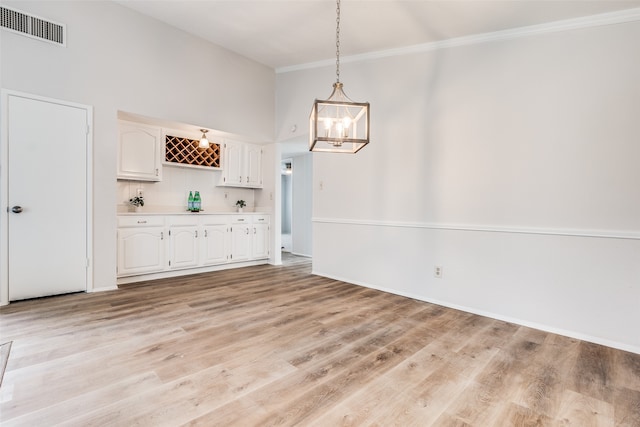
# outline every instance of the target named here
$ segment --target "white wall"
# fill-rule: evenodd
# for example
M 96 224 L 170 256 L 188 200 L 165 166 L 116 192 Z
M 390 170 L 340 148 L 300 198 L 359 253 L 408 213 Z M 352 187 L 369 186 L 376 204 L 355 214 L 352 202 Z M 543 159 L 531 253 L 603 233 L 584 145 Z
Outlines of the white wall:
M 260 190 L 247 189 L 230 187 L 217 187 L 221 172 L 170 166 L 165 165 L 161 182 L 147 182 L 141 181 L 119 180 L 117 186 L 118 212 L 126 212 L 130 210 L 129 199 L 137 194 L 137 189 L 142 189 L 145 201 L 144 211 L 159 212 L 178 212 L 186 209 L 189 191 L 199 191 L 202 201 L 202 209 L 206 212 L 237 212 L 235 204 L 237 200 L 244 200 L 247 204 L 245 212 L 255 211 L 255 192 Z
M 94 106 L 94 287 L 111 288 L 115 286 L 116 244 L 116 205 L 123 198 L 116 184 L 116 147 L 118 110 L 240 134 L 267 141 L 273 140 L 275 76 L 273 70 L 130 10 L 113 2 L 45 1 L 2 1 L 5 5 L 67 25 L 67 47 L 61 47 L 4 31 L 0 31 L 1 87 Z M 65 165 L 52 165 L 52 173 Z
M 281 175 L 282 208 L 281 221 L 282 233 L 285 235 L 291 235 L 292 209 L 292 179 L 291 175 L 285 174 Z
M 292 213 L 292 253 L 298 255 L 311 257 L 313 251 L 312 240 L 313 227 L 312 220 L 313 172 L 313 155 L 309 153 L 302 155 L 298 155 L 292 158 L 292 198 L 293 202 Z
M 254 202 L 257 210 L 261 212 L 269 213 L 271 217 L 270 232 L 271 250 L 269 262 L 275 265 L 281 265 L 281 230 L 280 217 L 281 213 L 280 174 L 280 162 L 281 154 L 280 145 L 274 143 L 263 146 L 263 188 L 259 190 L 255 190 L 254 197 Z
M 315 273 L 634 351 L 640 353 L 640 166 L 640 83 L 640 22 L 631 22 L 521 37 L 341 64 L 341 81 L 352 100 L 371 102 L 371 144 L 356 155 L 313 154 L 313 269 Z M 286 138 L 293 123 L 303 128 L 313 99 L 330 95 L 334 67 L 285 72 L 278 75 L 277 138 Z M 434 279 L 433 266 L 444 267 L 444 278 Z

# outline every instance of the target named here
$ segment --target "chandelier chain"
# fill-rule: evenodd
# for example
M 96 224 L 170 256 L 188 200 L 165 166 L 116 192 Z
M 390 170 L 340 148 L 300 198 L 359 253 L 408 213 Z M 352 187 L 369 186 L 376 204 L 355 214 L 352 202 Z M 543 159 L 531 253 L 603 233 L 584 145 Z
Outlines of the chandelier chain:
M 337 13 L 336 22 L 336 82 L 339 83 L 340 81 L 340 0 L 337 0 L 336 15 Z

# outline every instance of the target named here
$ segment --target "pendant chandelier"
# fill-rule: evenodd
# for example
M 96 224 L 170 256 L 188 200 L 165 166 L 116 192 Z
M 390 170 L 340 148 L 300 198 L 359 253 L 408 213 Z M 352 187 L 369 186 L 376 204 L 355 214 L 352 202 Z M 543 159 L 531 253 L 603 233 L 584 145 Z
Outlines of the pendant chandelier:
M 206 133 L 209 131 L 206 129 L 200 129 L 200 130 L 202 133 L 202 137 L 200 138 L 198 148 L 202 149 L 206 149 L 209 148 L 210 144 L 206 135 Z
M 336 39 L 336 81 L 333 85 L 333 91 L 327 100 L 315 100 L 310 116 L 310 151 L 317 152 L 350 153 L 355 153 L 369 143 L 369 103 L 360 103 L 351 101 L 345 94 L 343 90 L 343 85 L 340 80 L 340 0 L 337 0 Z

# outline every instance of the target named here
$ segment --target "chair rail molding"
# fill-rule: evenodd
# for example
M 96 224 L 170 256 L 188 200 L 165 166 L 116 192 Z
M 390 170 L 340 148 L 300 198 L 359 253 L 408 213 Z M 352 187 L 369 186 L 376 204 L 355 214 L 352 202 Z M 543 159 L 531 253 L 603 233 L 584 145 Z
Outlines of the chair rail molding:
M 383 227 L 403 228 L 426 229 L 500 233 L 527 234 L 592 238 L 640 240 L 640 231 L 614 230 L 588 229 L 556 228 L 544 228 L 520 226 L 509 227 L 492 225 L 476 224 L 460 224 L 394 221 L 366 220 L 360 220 L 341 218 L 327 218 L 315 217 L 311 219 L 313 223 L 318 223 Z

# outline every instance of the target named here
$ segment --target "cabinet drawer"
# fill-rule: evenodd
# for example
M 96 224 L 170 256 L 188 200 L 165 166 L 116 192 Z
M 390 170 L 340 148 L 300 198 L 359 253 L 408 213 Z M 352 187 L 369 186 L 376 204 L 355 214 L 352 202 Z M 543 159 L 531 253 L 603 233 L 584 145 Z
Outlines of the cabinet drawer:
M 251 222 L 251 216 L 249 215 L 233 215 L 231 219 L 231 223 L 238 224 L 250 224 Z
M 229 216 L 225 215 L 201 215 L 200 218 L 200 224 L 204 226 L 215 225 L 225 225 L 231 223 Z
M 198 226 L 198 214 L 192 214 L 190 215 L 167 216 L 167 223 L 169 227 L 174 226 Z
M 269 224 L 270 220 L 270 216 L 268 215 L 255 215 L 253 218 L 253 224 Z
M 119 228 L 130 227 L 141 227 L 164 226 L 164 216 L 117 216 L 117 225 Z

